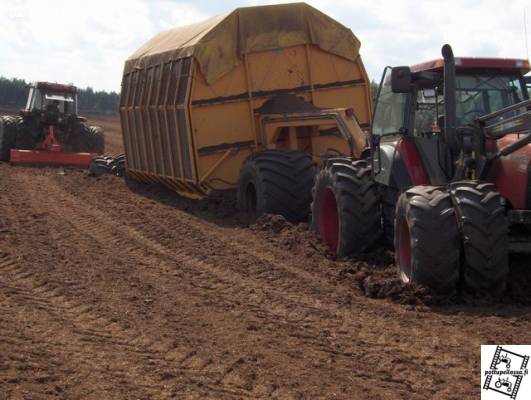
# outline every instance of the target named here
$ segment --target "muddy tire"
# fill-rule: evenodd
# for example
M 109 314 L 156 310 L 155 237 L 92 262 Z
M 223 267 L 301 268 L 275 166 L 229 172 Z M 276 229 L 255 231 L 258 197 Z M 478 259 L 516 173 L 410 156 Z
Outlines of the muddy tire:
M 119 154 L 114 157 L 113 164 L 110 172 L 114 175 L 117 176 L 121 177 L 125 175 L 126 165 L 126 158 L 125 154 Z
M 312 227 L 331 251 L 341 257 L 364 252 L 371 248 L 382 237 L 382 221 L 380 200 L 376 184 L 372 178 L 370 166 L 363 160 L 355 161 L 349 158 L 329 158 L 316 176 L 313 191 L 312 216 Z
M 88 175 L 96 177 L 106 174 L 110 174 L 112 168 L 113 158 L 109 156 L 97 156 L 92 159 L 88 169 Z
M 500 195 L 495 189 L 494 184 L 475 181 L 463 181 L 451 184 L 451 192 L 456 205 L 456 209 L 463 236 L 463 246 L 465 259 L 463 273 L 463 288 L 470 291 L 488 293 L 498 296 L 502 294 L 505 290 L 509 268 L 509 258 L 508 225 Z
M 94 152 L 98 154 L 103 154 L 105 150 L 104 136 L 104 132 L 102 128 L 97 126 L 90 126 L 87 128 L 88 132 L 89 142 L 89 146 L 90 152 Z
M 456 291 L 459 280 L 460 254 L 460 236 L 455 212 L 450 194 L 445 188 L 426 186 L 417 186 L 408 190 L 399 197 L 396 209 L 394 232 L 395 259 L 402 281 L 419 283 L 432 288 L 435 292 L 448 294 Z
M 11 149 L 15 147 L 16 133 L 16 126 L 17 118 L 12 116 L 0 116 L 0 161 L 10 161 L 10 153 Z
M 315 171 L 314 163 L 310 157 L 298 151 L 265 150 L 248 157 L 241 169 L 238 184 L 237 201 L 240 209 L 256 217 L 265 214 L 277 214 L 282 215 L 287 219 L 294 222 L 307 220 L 310 211 L 311 193 Z

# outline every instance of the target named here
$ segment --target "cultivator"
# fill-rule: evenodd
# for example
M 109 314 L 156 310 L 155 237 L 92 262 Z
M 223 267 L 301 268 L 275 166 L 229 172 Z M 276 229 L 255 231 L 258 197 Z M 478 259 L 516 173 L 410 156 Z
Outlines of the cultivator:
M 92 159 L 98 155 L 96 152 L 65 152 L 62 143 L 58 140 L 54 134 L 54 130 L 51 124 L 47 130 L 48 132 L 42 141 L 36 144 L 36 150 L 32 150 L 10 149 L 10 163 L 15 164 L 46 165 L 63 165 L 85 167 L 89 166 Z

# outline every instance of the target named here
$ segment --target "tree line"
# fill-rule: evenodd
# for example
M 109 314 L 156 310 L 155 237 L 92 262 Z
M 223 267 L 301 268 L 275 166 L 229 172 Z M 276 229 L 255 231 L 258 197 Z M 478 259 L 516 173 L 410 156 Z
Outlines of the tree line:
M 85 89 L 78 89 L 78 106 L 79 112 L 114 114 L 118 113 L 119 99 L 119 94 L 115 92 L 95 91 L 90 86 Z M 10 108 L 19 109 L 25 107 L 29 91 L 29 83 L 22 79 L 15 78 L 11 79 L 0 77 L 0 107 L 5 108 Z
M 90 86 L 85 89 L 79 89 L 78 100 L 78 107 L 80 112 L 112 114 L 117 114 L 119 105 L 119 93 L 102 91 L 94 91 Z M 11 79 L 0 77 L 0 108 L 6 108 L 19 109 L 25 107 L 29 89 L 28 87 L 29 83 L 22 79 L 15 78 Z M 370 82 L 370 87 L 373 100 L 375 102 L 378 85 L 374 80 Z

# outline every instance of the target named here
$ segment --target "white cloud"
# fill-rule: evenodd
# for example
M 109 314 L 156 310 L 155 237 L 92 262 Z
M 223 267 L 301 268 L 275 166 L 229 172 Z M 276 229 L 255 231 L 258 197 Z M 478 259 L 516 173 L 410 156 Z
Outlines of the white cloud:
M 50 1 L 28 0 L 21 0 L 0 5 L 6 11 L 0 15 L 0 25 L 2 30 L 0 44 L 0 75 L 23 78 L 27 80 L 46 80 L 62 82 L 72 82 L 81 87 L 91 86 L 97 89 L 119 90 L 124 60 L 138 47 L 159 31 L 176 25 L 192 23 L 208 17 L 195 8 L 192 4 L 172 4 L 168 1 L 146 1 L 136 0 L 118 1 L 94 0 L 90 2 L 60 0 Z
M 26 0 L 12 1 L 0 1 L 2 11 L 0 15 L 0 75 L 24 78 L 28 80 L 51 80 L 73 82 L 80 86 L 91 86 L 97 89 L 119 90 L 123 61 L 137 48 L 160 30 L 197 21 L 241 6 L 274 3 L 279 1 L 220 1 L 138 0 L 116 1 L 95 0 L 87 3 L 77 0 Z M 438 57 L 442 43 L 451 43 L 457 55 L 526 58 L 523 22 L 523 9 L 529 4 L 524 0 L 501 1 L 495 0 L 370 0 L 308 0 L 312 5 L 348 26 L 362 40 L 362 55 L 370 77 L 377 80 L 385 65 L 410 64 Z

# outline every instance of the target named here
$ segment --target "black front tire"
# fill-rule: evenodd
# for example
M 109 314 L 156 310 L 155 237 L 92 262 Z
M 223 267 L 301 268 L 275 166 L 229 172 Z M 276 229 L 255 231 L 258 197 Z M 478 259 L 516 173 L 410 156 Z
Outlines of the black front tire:
M 312 227 L 319 235 L 321 239 L 336 256 L 342 257 L 369 250 L 382 237 L 382 218 L 380 200 L 376 183 L 372 179 L 370 166 L 363 160 L 354 161 L 349 158 L 329 158 L 316 176 L 313 192 L 312 215 Z
M 463 274 L 463 286 L 466 291 L 489 293 L 495 295 L 501 295 L 505 291 L 509 269 L 509 258 L 508 225 L 500 195 L 493 184 L 476 181 L 462 181 L 451 184 L 451 192 L 456 205 L 456 209 L 463 236 L 463 244 L 465 260 Z
M 399 197 L 395 213 L 394 235 L 395 259 L 402 281 L 408 283 L 415 282 L 429 287 L 438 293 L 450 294 L 456 291 L 459 281 L 460 255 L 460 237 L 455 212 L 450 194 L 445 188 L 429 186 L 417 186 L 408 190 Z
M 315 171 L 315 167 L 311 157 L 298 151 L 265 150 L 249 156 L 241 168 L 237 195 L 238 205 L 240 209 L 257 217 L 263 214 L 277 214 L 282 215 L 287 219 L 295 222 L 307 220 L 311 201 L 311 192 Z

